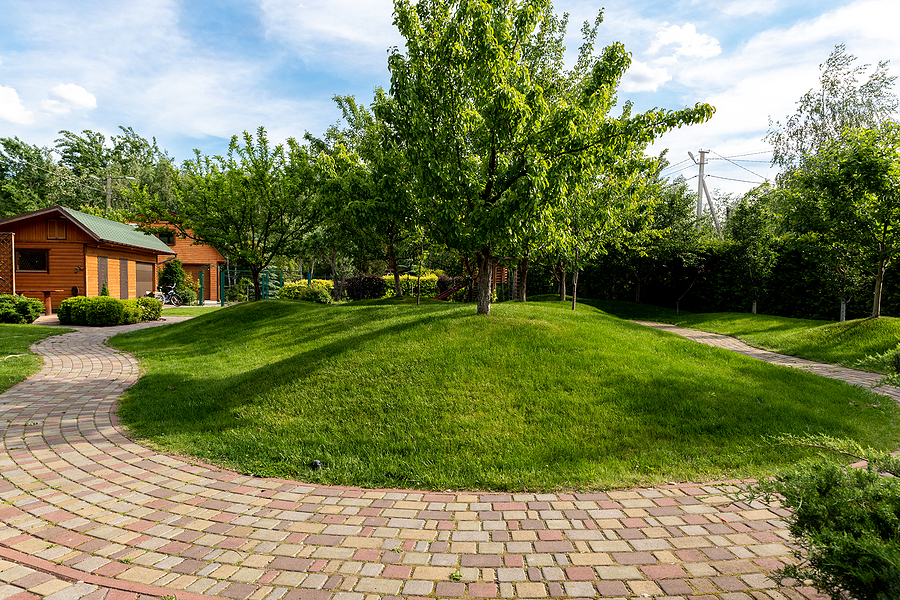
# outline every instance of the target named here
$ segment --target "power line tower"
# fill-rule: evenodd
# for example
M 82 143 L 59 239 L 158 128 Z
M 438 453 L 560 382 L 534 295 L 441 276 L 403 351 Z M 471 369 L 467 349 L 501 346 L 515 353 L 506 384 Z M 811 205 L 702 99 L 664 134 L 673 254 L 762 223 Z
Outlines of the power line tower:
M 698 229 L 700 225 L 699 221 L 702 216 L 703 202 L 703 198 L 704 192 L 706 197 L 708 206 L 719 238 L 723 239 L 721 227 L 707 186 L 705 182 L 705 178 L 704 167 L 706 163 L 706 155 L 709 151 L 703 150 L 699 150 L 700 158 L 699 162 L 695 157 L 692 152 L 688 151 L 689 156 L 699 167 L 698 196 L 696 208 L 696 213 L 698 220 Z

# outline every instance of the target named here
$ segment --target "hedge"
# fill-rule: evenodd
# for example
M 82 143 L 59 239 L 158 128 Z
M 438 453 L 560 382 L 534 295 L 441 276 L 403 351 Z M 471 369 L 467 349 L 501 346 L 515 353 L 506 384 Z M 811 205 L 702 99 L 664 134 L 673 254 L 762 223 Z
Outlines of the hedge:
M 45 308 L 43 302 L 39 300 L 16 295 L 4 294 L 0 296 L 0 323 L 25 324 L 33 323 L 40 315 Z
M 306 281 L 287 282 L 278 290 L 278 298 L 283 299 L 290 299 L 310 301 L 326 304 L 330 304 L 332 300 L 333 282 L 329 280 L 313 279 L 308 287 Z
M 429 274 L 421 276 L 421 295 L 425 298 L 432 298 L 436 296 L 440 293 L 438 287 L 438 275 L 434 274 Z M 404 296 L 415 296 L 417 292 L 417 276 L 408 274 L 400 276 L 400 285 Z M 383 279 L 385 283 L 385 290 L 382 298 L 395 297 L 395 284 L 393 275 L 385 275 Z
M 143 321 L 158 320 L 161 315 L 162 303 L 154 298 L 144 297 L 134 300 L 121 300 L 105 296 L 91 297 L 78 296 L 65 299 L 61 302 L 57 313 L 61 324 L 68 325 L 111 326 L 126 324 L 131 324 Z

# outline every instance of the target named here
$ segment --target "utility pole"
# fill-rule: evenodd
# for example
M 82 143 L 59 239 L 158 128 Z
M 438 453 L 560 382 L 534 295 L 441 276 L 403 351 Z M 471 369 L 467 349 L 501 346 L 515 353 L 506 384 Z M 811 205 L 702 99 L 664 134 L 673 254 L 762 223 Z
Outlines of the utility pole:
M 699 163 L 690 150 L 688 153 L 689 157 L 699 166 L 698 196 L 696 208 L 696 213 L 698 221 L 698 229 L 700 226 L 700 219 L 702 216 L 703 194 L 705 193 L 710 212 L 719 238 L 723 239 L 721 227 L 707 186 L 705 182 L 704 166 L 706 162 L 705 157 L 709 151 L 699 150 L 700 158 Z
M 112 179 L 111 175 L 107 172 L 106 181 L 106 213 L 108 214 L 111 208 L 112 184 Z M 698 205 L 698 211 L 699 209 L 699 203 Z M 702 172 L 702 165 L 701 170 Z

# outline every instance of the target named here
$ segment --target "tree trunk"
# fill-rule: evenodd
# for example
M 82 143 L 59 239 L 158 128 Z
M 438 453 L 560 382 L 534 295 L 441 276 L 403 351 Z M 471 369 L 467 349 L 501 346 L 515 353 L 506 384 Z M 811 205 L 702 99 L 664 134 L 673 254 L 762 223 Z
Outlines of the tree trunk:
M 519 302 L 526 302 L 526 293 L 527 277 L 530 264 L 529 256 L 527 254 L 518 261 L 518 288 L 517 293 Z
M 839 321 L 844 323 L 846 320 L 846 313 L 847 299 L 844 297 L 841 298 L 840 310 Z
M 262 299 L 262 291 L 260 277 L 260 270 L 251 267 L 251 275 L 253 280 L 255 301 L 258 301 Z
M 559 264 L 559 301 L 566 301 L 566 272 L 562 264 Z
M 634 302 L 636 303 L 640 303 L 641 285 L 641 284 L 640 280 L 637 280 L 635 286 L 635 293 Z
M 402 291 L 398 269 L 396 256 L 392 254 L 389 257 L 389 266 L 392 271 L 394 279 L 394 285 L 395 297 L 402 297 Z
M 314 257 L 311 259 L 310 274 L 310 280 L 315 278 L 314 277 L 314 272 L 316 260 Z
M 578 279 L 579 270 L 576 268 L 573 273 L 572 280 L 572 311 L 576 310 L 577 293 L 577 289 Z
M 484 247 L 482 250 L 476 253 L 476 259 L 478 263 L 478 279 L 477 302 L 477 314 L 482 315 L 490 315 L 492 283 L 493 258 L 490 247 Z
M 884 273 L 887 266 L 886 262 L 882 260 L 876 275 L 873 303 L 872 312 L 872 317 L 875 318 L 880 317 L 881 309 L 881 301 Z
M 752 306 L 751 310 L 752 314 L 757 314 L 757 301 L 755 298 L 752 302 Z

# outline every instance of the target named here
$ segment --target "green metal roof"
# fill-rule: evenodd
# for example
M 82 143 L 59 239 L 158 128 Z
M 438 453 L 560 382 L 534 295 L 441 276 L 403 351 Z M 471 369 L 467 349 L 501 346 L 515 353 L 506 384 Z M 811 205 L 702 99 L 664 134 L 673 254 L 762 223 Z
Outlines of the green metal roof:
M 106 219 L 64 207 L 57 207 L 60 211 L 79 224 L 99 241 L 153 251 L 159 254 L 176 254 L 173 250 L 155 236 L 138 230 L 134 226 Z

